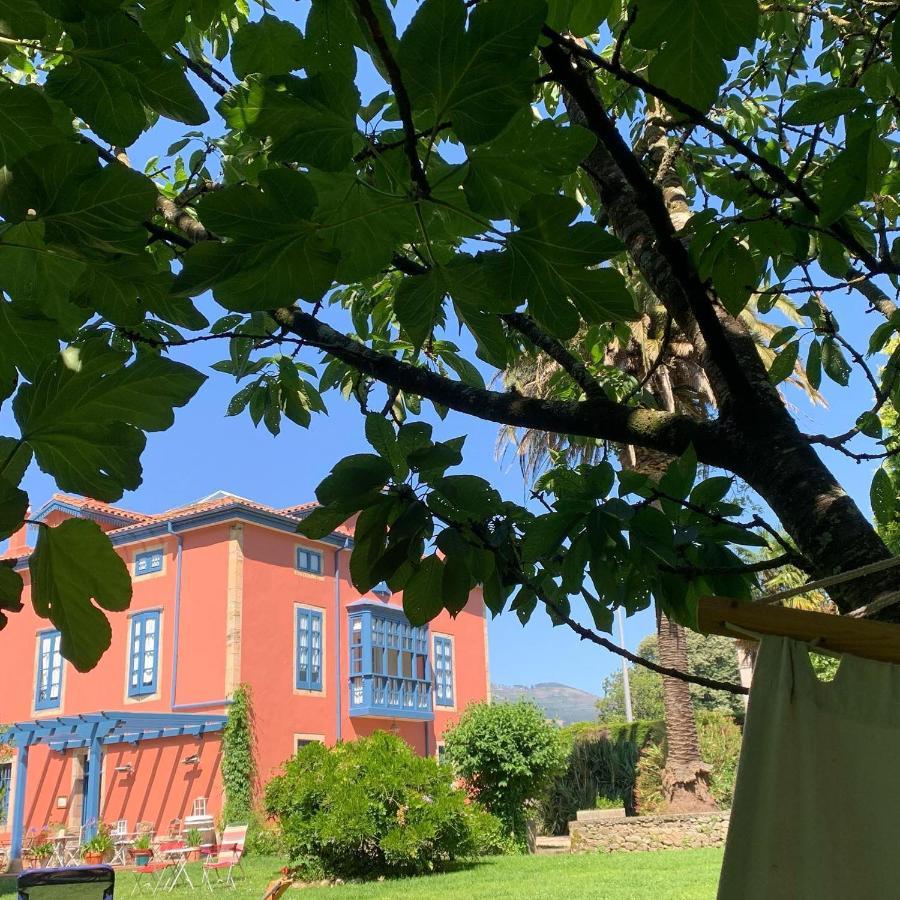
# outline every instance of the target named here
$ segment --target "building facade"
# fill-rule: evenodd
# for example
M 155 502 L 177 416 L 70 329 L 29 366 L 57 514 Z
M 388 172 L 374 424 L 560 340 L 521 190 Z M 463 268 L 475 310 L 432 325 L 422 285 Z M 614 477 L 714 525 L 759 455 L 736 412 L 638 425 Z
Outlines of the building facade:
M 257 768 L 261 785 L 305 742 L 351 740 L 382 728 L 402 736 L 419 754 L 439 754 L 442 734 L 468 704 L 489 697 L 485 606 L 478 591 L 455 619 L 444 611 L 426 627 L 412 627 L 402 612 L 402 597 L 384 590 L 360 596 L 348 579 L 352 531 L 342 529 L 317 542 L 298 536 L 295 526 L 314 505 L 276 509 L 221 492 L 194 504 L 157 515 L 146 515 L 60 494 L 30 518 L 52 526 L 71 516 L 90 518 L 106 531 L 131 572 L 134 588 L 129 611 L 111 615 L 112 644 L 93 671 L 80 674 L 59 655 L 59 633 L 34 613 L 29 600 L 28 535 L 14 534 L 7 551 L 25 580 L 25 609 L 11 618 L 1 637 L 8 681 L 0 700 L 0 722 L 13 726 L 0 765 L 0 841 L 11 842 L 14 854 L 31 829 L 124 822 L 130 830 L 143 821 L 164 832 L 172 821 L 194 814 L 222 813 L 221 732 L 231 696 L 239 684 L 249 685 L 252 699 Z

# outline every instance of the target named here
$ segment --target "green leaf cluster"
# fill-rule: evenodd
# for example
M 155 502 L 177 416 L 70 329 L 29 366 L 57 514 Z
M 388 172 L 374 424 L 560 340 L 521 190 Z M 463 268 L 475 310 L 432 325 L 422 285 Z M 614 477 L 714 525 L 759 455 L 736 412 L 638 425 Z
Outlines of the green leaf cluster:
M 265 787 L 265 811 L 279 821 L 291 866 L 306 877 L 373 878 L 423 874 L 446 868 L 453 861 L 488 852 L 499 843 L 500 824 L 454 784 L 454 771 L 432 758 L 419 756 L 401 737 L 378 730 L 373 735 L 328 747 L 315 741 L 302 748 Z

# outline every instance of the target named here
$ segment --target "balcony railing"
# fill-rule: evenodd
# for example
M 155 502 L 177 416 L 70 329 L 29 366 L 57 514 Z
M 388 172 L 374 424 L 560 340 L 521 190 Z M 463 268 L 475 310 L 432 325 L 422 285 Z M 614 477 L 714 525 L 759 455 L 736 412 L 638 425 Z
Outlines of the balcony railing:
M 376 602 L 352 605 L 349 621 L 350 648 L 349 689 L 350 716 L 358 716 L 428 720 L 433 718 L 431 672 L 428 655 L 429 639 L 427 627 L 412 626 L 399 608 Z

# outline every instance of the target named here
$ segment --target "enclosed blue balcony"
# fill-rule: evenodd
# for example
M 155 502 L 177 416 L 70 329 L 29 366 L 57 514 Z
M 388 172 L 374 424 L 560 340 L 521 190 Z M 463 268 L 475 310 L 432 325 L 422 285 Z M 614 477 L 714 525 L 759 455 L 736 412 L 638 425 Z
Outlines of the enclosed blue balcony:
M 352 717 L 405 718 L 424 721 L 433 719 L 431 670 L 428 657 L 429 635 L 427 626 L 417 627 L 410 624 L 400 608 L 377 602 L 359 601 L 349 606 L 349 710 Z

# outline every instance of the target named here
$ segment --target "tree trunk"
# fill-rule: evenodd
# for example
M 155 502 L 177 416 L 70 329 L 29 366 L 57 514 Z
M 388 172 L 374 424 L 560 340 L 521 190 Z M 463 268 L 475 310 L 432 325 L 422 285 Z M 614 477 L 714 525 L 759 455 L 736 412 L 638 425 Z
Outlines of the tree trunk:
M 702 812 L 717 808 L 709 790 L 709 778 L 710 768 L 701 758 L 693 703 L 688 682 L 663 675 L 662 680 L 667 753 L 663 779 L 666 812 Z M 689 672 L 685 627 L 673 622 L 657 605 L 656 609 L 659 664 L 684 672 Z M 633 457 L 634 469 L 659 481 L 672 461 L 672 457 L 635 447 Z M 667 383 L 667 376 L 660 379 L 663 384 Z
M 768 502 L 819 578 L 891 557 L 889 550 L 853 500 L 848 496 L 801 432 L 769 380 L 750 333 L 738 319 L 728 314 L 707 285 L 701 282 L 674 227 L 689 211 L 673 177 L 666 177 L 660 191 L 615 130 L 596 94 L 590 74 L 578 69 L 557 47 L 545 48 L 544 57 L 564 87 L 563 96 L 571 121 L 592 131 L 599 139 L 583 165 L 596 187 L 613 231 L 621 240 L 644 279 L 693 346 L 709 380 L 719 411 L 719 423 L 727 434 L 730 451 L 726 467 L 740 476 Z M 843 584 L 828 591 L 841 612 L 847 613 L 900 588 L 900 571 L 893 569 Z M 900 622 L 900 604 L 891 605 L 877 617 Z M 651 144 L 657 153 L 662 142 L 650 135 Z
M 878 534 L 820 459 L 813 448 L 807 444 L 791 422 L 795 434 L 787 434 L 785 427 L 775 425 L 757 440 L 746 442 L 744 458 L 733 469 L 767 501 L 802 553 L 812 564 L 816 577 L 821 578 L 887 558 L 891 555 Z M 899 589 L 897 569 L 858 579 L 828 590 L 841 613 L 847 613 L 875 600 L 879 595 Z M 886 608 L 878 617 L 896 622 L 900 609 L 895 605 Z
M 666 812 L 682 813 L 715 810 L 717 806 L 709 790 L 710 767 L 701 759 L 693 705 L 688 684 L 680 679 L 662 677 L 666 728 L 666 763 L 663 775 L 663 788 L 666 800 Z M 658 657 L 661 665 L 687 672 L 688 664 L 685 629 L 671 621 L 657 608 Z

